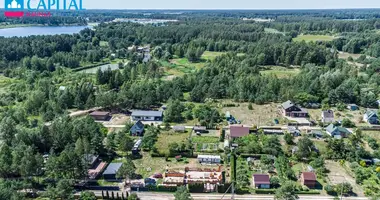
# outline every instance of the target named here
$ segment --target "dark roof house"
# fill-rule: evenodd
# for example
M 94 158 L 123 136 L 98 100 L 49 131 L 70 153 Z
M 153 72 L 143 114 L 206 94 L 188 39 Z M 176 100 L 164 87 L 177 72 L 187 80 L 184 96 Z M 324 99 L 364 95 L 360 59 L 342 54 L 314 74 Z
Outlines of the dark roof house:
M 193 131 L 197 133 L 197 132 L 202 133 L 206 133 L 207 132 L 207 128 L 204 126 L 194 126 L 193 129 Z
M 292 101 L 289 100 L 281 104 L 281 111 L 285 116 L 292 117 L 307 117 L 308 115 L 308 111 L 294 104 Z
M 108 181 L 118 181 L 116 177 L 117 172 L 118 172 L 122 165 L 122 163 L 110 163 L 106 169 L 103 173 L 103 177 Z
M 327 134 L 331 136 L 332 137 L 337 137 L 335 136 L 342 137 L 346 137 L 350 134 L 352 133 L 346 129 L 346 128 L 338 126 L 333 125 L 335 124 L 330 124 L 326 129 Z
M 367 110 L 366 114 L 365 112 L 363 119 L 365 119 L 363 120 L 370 124 L 378 124 L 379 122 L 378 115 L 376 111 L 377 110 L 369 110 L 371 109 Z
M 131 127 L 130 132 L 132 136 L 143 136 L 144 130 L 144 125 L 140 120 L 138 121 Z
M 109 120 L 111 116 L 110 112 L 103 112 L 99 111 L 95 111 L 89 114 L 94 120 L 99 120 L 104 121 Z
M 248 135 L 250 131 L 250 128 L 249 127 L 239 126 L 230 126 L 230 136 L 233 138 L 242 137 Z
M 256 188 L 270 188 L 270 180 L 269 175 L 265 174 L 254 174 L 252 179 L 253 183 L 253 186 Z

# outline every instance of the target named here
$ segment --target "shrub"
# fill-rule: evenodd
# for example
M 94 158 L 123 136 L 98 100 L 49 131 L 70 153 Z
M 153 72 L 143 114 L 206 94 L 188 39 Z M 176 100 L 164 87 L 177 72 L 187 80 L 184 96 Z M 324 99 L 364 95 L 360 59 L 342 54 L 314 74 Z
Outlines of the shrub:
M 274 189 L 255 189 L 255 193 L 258 194 L 274 194 L 276 190 Z

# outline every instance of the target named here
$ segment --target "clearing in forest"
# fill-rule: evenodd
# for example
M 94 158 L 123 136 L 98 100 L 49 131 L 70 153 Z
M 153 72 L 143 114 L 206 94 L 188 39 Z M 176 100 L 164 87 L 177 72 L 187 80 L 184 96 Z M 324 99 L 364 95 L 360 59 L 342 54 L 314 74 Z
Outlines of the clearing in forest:
M 299 35 L 295 38 L 293 38 L 294 43 L 295 42 L 299 42 L 303 41 L 307 42 L 326 41 L 331 41 L 335 39 L 335 37 L 334 36 L 324 35 Z

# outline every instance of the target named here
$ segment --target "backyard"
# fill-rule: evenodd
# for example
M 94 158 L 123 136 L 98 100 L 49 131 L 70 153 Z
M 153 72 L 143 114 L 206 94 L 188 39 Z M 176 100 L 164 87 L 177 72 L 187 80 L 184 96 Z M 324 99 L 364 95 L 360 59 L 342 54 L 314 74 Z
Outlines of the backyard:
M 252 110 L 249 110 L 248 107 L 249 103 L 240 103 L 234 102 L 230 100 L 227 100 L 222 102 L 224 103 L 222 104 L 227 105 L 232 104 L 236 106 L 224 107 L 222 107 L 221 110 L 223 116 L 228 110 L 232 116 L 235 117 L 236 120 L 240 120 L 242 124 L 249 125 L 256 125 L 260 126 L 267 125 L 273 125 L 274 121 L 274 119 L 278 119 L 283 117 L 279 115 L 277 106 L 279 105 L 274 103 L 261 105 L 253 104 L 252 105 Z
M 188 139 L 190 135 L 189 133 L 190 131 L 188 130 L 187 129 L 185 133 L 177 133 L 172 130 L 169 131 L 161 132 L 158 137 L 158 139 L 155 145 L 157 148 L 159 153 L 163 155 L 169 155 L 169 144 L 174 142 L 179 143 L 184 142 Z

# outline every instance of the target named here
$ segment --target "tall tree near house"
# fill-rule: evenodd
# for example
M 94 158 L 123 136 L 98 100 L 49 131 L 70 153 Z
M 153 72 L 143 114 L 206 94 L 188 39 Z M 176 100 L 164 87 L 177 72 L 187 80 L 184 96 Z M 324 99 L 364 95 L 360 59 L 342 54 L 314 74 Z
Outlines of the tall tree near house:
M 295 155 L 299 159 L 307 158 L 310 157 L 313 151 L 314 144 L 313 143 L 309 138 L 305 137 L 304 137 L 300 139 L 297 144 L 298 150 Z
M 116 175 L 117 178 L 132 179 L 134 177 L 136 168 L 132 160 L 128 159 L 125 161 L 124 161 L 122 165 Z
M 283 184 L 282 185 L 281 187 L 276 190 L 275 197 L 276 200 L 294 200 L 299 199 L 298 195 L 296 193 L 296 187 L 294 183 L 289 181 L 288 181 Z
M 167 122 L 181 122 L 184 120 L 184 116 L 183 118 L 182 113 L 185 109 L 184 105 L 178 100 L 170 100 L 168 104 L 167 108 L 165 111 L 165 115 L 164 120 Z

